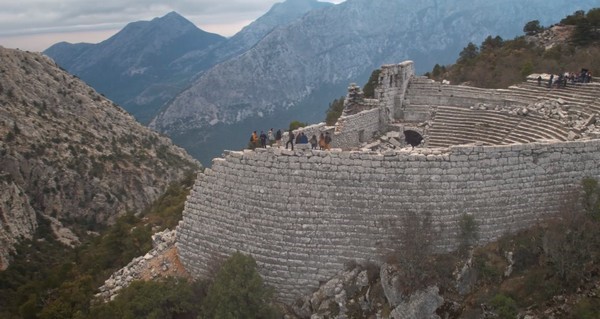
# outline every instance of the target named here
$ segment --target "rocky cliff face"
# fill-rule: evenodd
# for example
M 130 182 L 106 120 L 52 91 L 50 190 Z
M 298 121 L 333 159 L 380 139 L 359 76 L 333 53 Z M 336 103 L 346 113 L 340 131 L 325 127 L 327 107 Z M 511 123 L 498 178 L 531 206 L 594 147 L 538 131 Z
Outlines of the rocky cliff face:
M 83 223 L 91 227 L 95 224 L 107 223 L 125 212 L 139 210 L 158 197 L 172 181 L 182 178 L 186 171 L 199 169 L 199 164 L 182 149 L 175 146 L 169 140 L 142 126 L 123 110 L 75 77 L 63 71 L 51 60 L 44 55 L 0 48 L 0 265 L 0 270 L 7 266 L 7 256 L 17 240 L 31 237 L 37 226 L 36 218 L 52 219 L 53 228 L 60 229 L 60 222 L 66 226 Z
M 213 67 L 207 71 L 190 87 L 177 96 L 149 125 L 172 136 L 199 129 L 208 129 L 217 124 L 229 124 L 286 110 L 311 98 L 323 87 L 341 88 L 338 93 L 329 93 L 328 99 L 344 94 L 343 88 L 350 82 L 364 82 L 372 70 L 383 64 L 412 59 L 423 71 L 431 69 L 434 63 L 448 63 L 454 60 L 462 48 L 470 41 L 479 43 L 490 34 L 511 37 L 522 33 L 522 27 L 528 20 L 539 19 L 543 24 L 558 20 L 577 9 L 593 7 L 594 1 L 569 2 L 536 0 L 525 2 L 515 0 L 503 1 L 472 1 L 462 0 L 454 2 L 431 0 L 417 2 L 405 0 L 350 0 L 336 6 L 312 11 L 290 25 L 275 29 L 245 53 Z M 320 110 L 313 106 L 312 112 L 323 113 L 329 100 L 316 100 Z M 302 120 L 307 110 L 296 111 L 297 119 Z
M 265 14 L 250 24 L 214 50 L 214 54 L 220 63 L 221 62 L 238 55 L 248 50 L 276 28 L 287 25 L 303 16 L 310 11 L 316 10 L 333 6 L 333 4 L 326 2 L 320 2 L 316 0 L 288 0 L 281 3 L 277 3 Z

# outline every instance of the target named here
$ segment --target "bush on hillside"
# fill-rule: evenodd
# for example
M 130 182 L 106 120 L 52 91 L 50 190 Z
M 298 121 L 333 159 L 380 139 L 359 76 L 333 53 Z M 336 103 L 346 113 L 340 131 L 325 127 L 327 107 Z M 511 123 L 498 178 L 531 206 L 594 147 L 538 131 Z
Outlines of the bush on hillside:
M 208 291 L 203 308 L 205 318 L 278 318 L 278 314 L 275 308 L 271 305 L 273 293 L 273 290 L 263 284 L 262 279 L 256 269 L 257 266 L 255 261 L 252 257 L 236 252 L 222 265 Z
M 128 287 L 121 290 L 119 294 L 113 301 L 106 303 L 101 303 L 92 307 L 90 313 L 91 317 L 99 319 L 126 318 L 163 318 L 167 319 L 172 318 L 196 318 L 200 313 L 200 304 L 205 295 L 205 284 L 201 283 L 191 284 L 184 279 L 170 277 L 159 281 L 138 281 L 134 282 Z
M 593 75 L 600 74 L 600 65 L 596 61 L 596 57 L 600 55 L 600 14 L 600 7 L 587 12 L 579 11 L 574 14 L 563 19 L 562 23 L 576 26 L 573 32 L 571 41 L 560 43 L 547 50 L 528 41 L 522 36 L 506 41 L 499 37 L 489 37 L 484 40 L 479 47 L 475 43 L 470 43 L 461 51 L 455 64 L 446 66 L 443 70 L 438 64 L 426 75 L 438 81 L 444 79 L 456 84 L 467 83 L 472 86 L 488 88 L 505 88 L 511 85 L 524 81 L 527 76 L 533 73 L 550 73 L 557 74 L 565 72 L 577 72 L 583 68 L 587 68 Z M 532 31 L 538 29 L 538 25 L 532 20 L 525 29 Z
M 526 23 L 523 29 L 523 32 L 527 35 L 534 35 L 544 30 L 544 29 L 540 24 L 539 20 L 533 20 Z

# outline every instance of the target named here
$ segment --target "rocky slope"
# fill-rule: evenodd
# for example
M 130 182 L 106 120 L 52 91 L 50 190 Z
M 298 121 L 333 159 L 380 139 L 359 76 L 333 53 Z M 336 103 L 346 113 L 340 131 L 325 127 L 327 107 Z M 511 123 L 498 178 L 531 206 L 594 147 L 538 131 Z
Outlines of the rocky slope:
M 203 31 L 175 11 L 164 16 L 148 21 L 141 21 L 130 23 L 122 30 L 110 38 L 98 44 L 81 44 L 58 43 L 43 52 L 53 58 L 61 67 L 83 79 L 99 92 L 105 94 L 114 101 L 122 105 L 141 121 L 148 121 L 160 106 L 188 84 L 188 80 L 197 73 L 210 66 L 209 59 L 198 59 L 184 64 L 175 62 L 190 52 L 195 52 L 206 57 L 208 49 L 224 41 L 224 37 Z
M 525 2 L 515 0 L 503 1 L 456 1 L 452 2 L 431 0 L 417 2 L 405 0 L 349 0 L 338 5 L 310 12 L 292 24 L 275 29 L 245 53 L 213 67 L 207 71 L 191 86 L 176 97 L 149 125 L 174 137 L 189 132 L 210 134 L 216 125 L 238 123 L 246 119 L 265 117 L 270 114 L 286 112 L 293 106 L 303 105 L 304 101 L 313 100 L 305 108 L 293 110 L 296 120 L 313 121 L 310 115 L 322 114 L 331 98 L 343 95 L 348 82 L 364 82 L 372 70 L 385 63 L 395 63 L 408 59 L 415 60 L 417 68 L 423 71 L 431 68 L 434 63 L 448 63 L 453 61 L 465 44 L 471 41 L 478 43 L 491 34 L 511 37 L 521 33 L 524 23 L 537 18 L 543 23 L 556 21 L 577 9 L 593 7 L 595 1 L 581 1 L 577 3 L 537 0 Z M 245 137 L 235 145 L 224 145 L 236 148 L 245 145 Z M 175 141 L 184 141 L 187 137 L 176 137 Z M 239 131 L 239 127 L 232 126 L 227 129 Z M 323 95 L 323 88 L 329 88 Z
M 326 2 L 320 2 L 316 0 L 286 0 L 285 2 L 277 3 L 265 14 L 240 31 L 221 45 L 215 48 L 214 54 L 218 62 L 221 62 L 238 55 L 248 50 L 276 28 L 287 25 L 303 16 L 307 13 L 311 11 L 329 7 L 334 4 Z
M 30 238 L 36 229 L 36 218 L 50 219 L 56 234 L 67 234 L 66 238 L 73 238 L 67 229 L 78 224 L 93 229 L 95 225 L 109 222 L 121 214 L 143 208 L 160 195 L 171 182 L 182 178 L 187 171 L 199 169 L 199 164 L 182 149 L 173 145 L 171 141 L 142 126 L 123 110 L 75 77 L 63 71 L 50 59 L 44 55 L 0 48 L 0 270 L 7 267 L 9 254 L 17 241 L 23 238 Z

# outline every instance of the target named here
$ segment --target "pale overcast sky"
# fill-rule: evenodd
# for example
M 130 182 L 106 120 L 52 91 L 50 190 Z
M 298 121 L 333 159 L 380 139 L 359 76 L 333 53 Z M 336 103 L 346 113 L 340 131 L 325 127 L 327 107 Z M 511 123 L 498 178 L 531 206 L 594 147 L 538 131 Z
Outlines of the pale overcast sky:
M 75 43 L 80 42 L 96 43 L 106 39 L 122 29 L 127 23 L 142 20 L 150 20 L 173 11 L 177 12 L 204 30 L 226 36 L 232 35 L 268 11 L 272 5 L 285 0 L 175 0 L 169 1 L 147 0 L 0 0 L 0 46 L 33 51 L 42 51 L 57 42 L 64 41 Z M 345 0 L 320 0 L 324 2 L 340 3 Z

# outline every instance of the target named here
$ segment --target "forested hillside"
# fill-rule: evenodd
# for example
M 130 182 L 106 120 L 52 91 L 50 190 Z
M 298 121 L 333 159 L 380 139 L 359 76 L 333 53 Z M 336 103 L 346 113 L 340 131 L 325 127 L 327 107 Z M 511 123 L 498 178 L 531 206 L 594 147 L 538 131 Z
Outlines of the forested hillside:
M 536 20 L 531 21 L 524 26 L 524 35 L 510 40 L 505 40 L 498 36 L 489 36 L 479 45 L 470 42 L 461 52 L 455 64 L 444 66 L 437 64 L 427 75 L 436 80 L 449 80 L 452 84 L 466 83 L 473 86 L 489 88 L 504 88 L 523 81 L 528 74 L 537 73 L 560 74 L 567 72 L 579 73 L 582 69 L 586 69 L 596 76 L 600 75 L 600 7 L 586 11 L 578 11 L 564 18 L 557 24 L 550 26 L 544 27 Z

